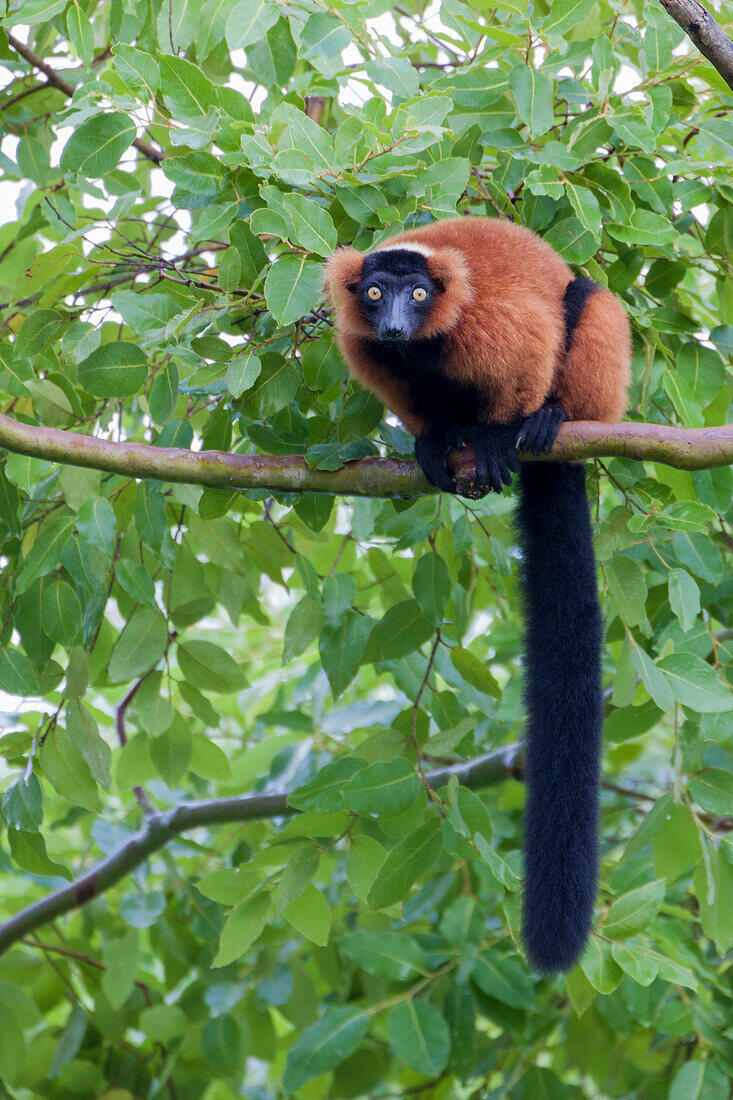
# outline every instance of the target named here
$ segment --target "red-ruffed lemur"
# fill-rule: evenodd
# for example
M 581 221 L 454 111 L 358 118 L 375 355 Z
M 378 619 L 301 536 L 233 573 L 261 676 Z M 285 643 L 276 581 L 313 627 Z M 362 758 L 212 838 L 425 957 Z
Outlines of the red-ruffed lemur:
M 620 419 L 626 407 L 631 348 L 628 319 L 617 297 L 587 278 L 575 278 L 567 264 L 532 231 L 500 219 L 467 217 L 430 224 L 398 234 L 365 255 L 350 247 L 337 250 L 326 265 L 326 287 L 335 307 L 340 348 L 355 377 L 378 396 L 415 436 L 415 456 L 428 481 L 443 491 L 456 492 L 456 484 L 446 460 L 451 450 L 470 442 L 475 451 L 476 481 L 499 492 L 519 467 L 517 450 L 537 454 L 551 448 L 562 421 L 587 419 L 611 422 Z M 527 687 L 524 938 L 530 962 L 543 973 L 565 970 L 579 960 L 591 926 L 597 885 L 600 747 L 602 721 L 600 616 L 589 509 L 582 463 L 523 463 L 518 517 L 526 614 L 525 660 Z

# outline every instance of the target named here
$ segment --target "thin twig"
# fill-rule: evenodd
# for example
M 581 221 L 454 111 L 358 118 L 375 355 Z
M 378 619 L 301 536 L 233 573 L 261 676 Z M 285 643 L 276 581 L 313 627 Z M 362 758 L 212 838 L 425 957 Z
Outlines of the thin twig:
M 46 76 L 49 84 L 62 92 L 69 98 L 74 97 L 75 87 L 62 77 L 37 54 L 8 31 L 5 31 L 8 43 L 25 61 Z M 131 144 L 144 156 L 158 165 L 166 156 L 165 152 L 155 150 L 151 144 L 137 138 Z
M 109 855 L 73 881 L 23 909 L 0 927 L 0 954 L 35 930 L 64 914 L 78 909 L 119 882 L 177 836 L 195 828 L 244 821 L 257 821 L 292 815 L 298 812 L 289 806 L 287 792 L 194 802 L 184 802 L 167 811 L 151 813 L 139 831 Z M 521 752 L 521 744 L 511 744 L 471 761 L 464 762 L 431 772 L 426 778 L 434 790 L 446 784 L 451 776 L 455 776 L 459 783 L 474 790 L 496 785 L 515 773 L 515 767 Z
M 147 674 L 137 681 L 125 696 L 117 709 L 115 719 L 115 725 L 120 745 L 123 749 L 128 741 L 125 726 L 125 716 L 128 708 L 146 678 Z M 155 808 L 146 791 L 141 785 L 137 785 L 133 789 L 136 798 L 143 812 L 147 817 L 155 812 Z

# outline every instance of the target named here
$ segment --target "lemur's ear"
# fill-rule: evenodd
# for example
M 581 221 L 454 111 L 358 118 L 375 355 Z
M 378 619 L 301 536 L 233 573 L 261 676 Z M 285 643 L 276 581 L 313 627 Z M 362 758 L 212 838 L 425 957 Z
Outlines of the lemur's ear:
M 439 292 L 444 293 L 449 289 L 458 290 L 461 286 L 468 287 L 468 268 L 464 258 L 458 249 L 448 248 L 437 248 L 427 258 L 428 273 Z
M 474 295 L 468 262 L 459 249 L 448 247 L 436 249 L 427 256 L 428 273 L 439 293 L 432 301 L 428 317 L 421 330 L 421 334 L 427 337 L 447 332 L 457 324 L 465 307 L 470 303 Z
M 336 304 L 345 292 L 355 292 L 361 280 L 364 260 L 364 255 L 352 247 L 344 247 L 336 250 L 326 263 L 324 277 L 324 289 L 329 298 Z

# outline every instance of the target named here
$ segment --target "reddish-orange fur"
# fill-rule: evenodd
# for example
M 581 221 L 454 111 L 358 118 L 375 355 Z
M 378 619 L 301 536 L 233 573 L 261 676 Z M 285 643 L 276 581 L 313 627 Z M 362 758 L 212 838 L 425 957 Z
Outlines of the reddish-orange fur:
M 569 354 L 565 354 L 564 292 L 574 273 L 561 257 L 532 231 L 509 221 L 482 217 L 468 217 L 441 221 L 392 236 L 387 244 L 415 242 L 432 250 L 426 259 L 430 276 L 443 287 L 419 336 L 443 335 L 445 351 L 443 374 L 475 385 L 486 402 L 482 419 L 505 423 L 538 410 L 549 396 L 558 401 L 572 419 L 590 419 L 610 422 L 620 419 L 626 408 L 631 346 L 628 318 L 618 299 L 606 289 L 596 290 L 587 300 L 575 330 Z M 375 334 L 360 312 L 356 297 L 349 288 L 359 283 L 364 256 L 354 249 L 339 249 L 326 264 L 326 288 L 336 308 L 339 346 L 355 377 L 375 393 L 416 436 L 428 426 L 411 412 L 408 389 L 368 356 L 364 341 Z

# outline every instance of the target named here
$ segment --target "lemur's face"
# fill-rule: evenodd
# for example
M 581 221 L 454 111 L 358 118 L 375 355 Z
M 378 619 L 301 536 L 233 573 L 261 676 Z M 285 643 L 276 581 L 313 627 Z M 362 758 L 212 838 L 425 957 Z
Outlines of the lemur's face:
M 374 331 L 375 337 L 381 341 L 405 342 L 414 338 L 428 317 L 436 288 L 429 274 L 425 256 L 416 250 L 391 247 L 365 255 L 361 279 L 355 290 L 362 315 Z

